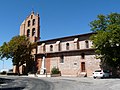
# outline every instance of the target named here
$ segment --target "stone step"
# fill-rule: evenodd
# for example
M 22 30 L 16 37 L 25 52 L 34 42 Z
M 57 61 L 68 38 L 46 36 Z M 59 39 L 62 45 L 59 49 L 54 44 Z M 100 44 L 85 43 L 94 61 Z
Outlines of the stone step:
M 80 77 L 86 77 L 87 75 L 87 73 L 86 72 L 82 72 L 77 76 Z

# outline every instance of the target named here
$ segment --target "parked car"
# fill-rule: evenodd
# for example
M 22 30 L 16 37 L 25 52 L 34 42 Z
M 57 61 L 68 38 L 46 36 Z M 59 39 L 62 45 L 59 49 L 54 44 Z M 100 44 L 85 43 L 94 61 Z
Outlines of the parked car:
M 106 78 L 110 77 L 110 71 L 108 70 L 96 70 L 93 72 L 93 76 L 94 80 L 96 78 Z

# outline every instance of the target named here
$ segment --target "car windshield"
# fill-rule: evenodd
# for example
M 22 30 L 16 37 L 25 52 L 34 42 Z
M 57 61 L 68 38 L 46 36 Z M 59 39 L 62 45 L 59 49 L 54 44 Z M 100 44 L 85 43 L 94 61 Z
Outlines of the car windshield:
M 109 73 L 109 70 L 102 70 L 104 71 L 102 72 Z
M 101 70 L 97 70 L 94 72 L 101 72 Z

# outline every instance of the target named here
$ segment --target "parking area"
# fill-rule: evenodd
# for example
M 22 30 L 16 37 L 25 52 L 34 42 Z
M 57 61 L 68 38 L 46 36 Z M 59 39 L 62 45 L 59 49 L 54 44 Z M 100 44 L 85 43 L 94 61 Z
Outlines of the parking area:
M 82 78 L 80 77 L 53 77 L 51 78 L 42 78 L 42 80 L 43 80 L 47 81 L 46 80 L 54 84 L 55 90 L 120 90 L 120 79 L 118 78 L 114 78 L 100 79 L 96 78 L 98 79 L 95 79 L 91 77 Z

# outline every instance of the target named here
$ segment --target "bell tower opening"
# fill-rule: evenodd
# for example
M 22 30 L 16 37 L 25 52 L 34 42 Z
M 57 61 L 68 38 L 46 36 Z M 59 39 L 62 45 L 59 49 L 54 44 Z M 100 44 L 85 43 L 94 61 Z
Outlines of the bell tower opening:
M 39 26 L 40 22 L 40 18 L 38 13 L 36 14 L 32 11 L 30 15 L 24 20 L 20 27 L 20 36 L 24 35 L 28 37 L 31 42 L 35 42 L 40 40 L 40 24 Z

